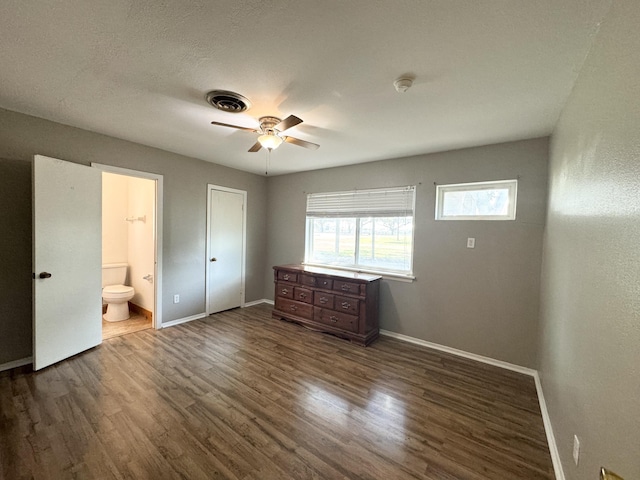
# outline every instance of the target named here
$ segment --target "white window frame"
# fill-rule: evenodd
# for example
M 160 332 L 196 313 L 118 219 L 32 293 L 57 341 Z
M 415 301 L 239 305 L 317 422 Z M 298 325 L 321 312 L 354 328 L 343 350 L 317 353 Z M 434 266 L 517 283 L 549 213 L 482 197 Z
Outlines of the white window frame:
M 456 220 L 477 221 L 482 220 L 497 221 L 516 220 L 517 192 L 518 179 L 506 180 L 454 184 L 436 186 L 436 199 L 435 220 L 443 220 L 447 221 Z M 508 187 L 509 203 L 509 207 L 506 215 L 444 215 L 444 204 L 445 194 L 449 192 L 458 192 L 498 189 L 502 189 Z
M 337 192 L 312 193 L 307 195 L 307 208 L 305 232 L 305 260 L 303 264 L 343 270 L 382 275 L 386 278 L 413 280 L 413 266 L 415 246 L 415 208 L 416 186 L 406 186 L 404 187 L 392 187 L 373 189 Z M 403 210 L 399 209 L 395 212 L 399 216 L 412 216 L 410 267 L 409 271 L 401 271 L 368 266 L 355 265 L 341 265 L 313 262 L 309 261 L 312 241 L 309 220 L 321 216 L 329 218 L 356 218 L 355 251 L 354 258 L 356 262 L 359 255 L 360 239 L 360 219 L 366 217 L 373 217 L 390 216 L 389 212 L 383 216 L 380 210 L 386 210 L 387 206 L 379 206 L 363 205 L 362 202 L 355 201 L 356 206 L 352 212 L 345 205 L 351 203 L 347 200 L 343 202 L 336 202 L 331 206 L 327 207 L 328 210 L 334 210 L 336 214 L 317 212 L 319 211 L 310 212 L 309 199 L 315 196 L 320 197 L 324 196 L 337 197 L 359 196 L 370 194 L 383 194 L 387 192 L 397 192 L 401 190 L 412 192 L 410 204 Z

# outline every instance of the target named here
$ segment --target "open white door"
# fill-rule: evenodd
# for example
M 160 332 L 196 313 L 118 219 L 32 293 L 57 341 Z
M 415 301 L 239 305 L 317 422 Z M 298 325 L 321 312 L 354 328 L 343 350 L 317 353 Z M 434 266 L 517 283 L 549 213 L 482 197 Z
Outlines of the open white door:
M 245 221 L 244 206 L 247 192 L 209 185 L 208 225 L 207 313 L 210 314 L 241 306 L 244 301 L 244 263 L 245 241 L 244 237 Z
M 34 269 L 33 308 L 33 368 L 38 370 L 100 344 L 102 340 L 101 304 L 101 170 L 38 155 L 33 158 L 33 265 Z

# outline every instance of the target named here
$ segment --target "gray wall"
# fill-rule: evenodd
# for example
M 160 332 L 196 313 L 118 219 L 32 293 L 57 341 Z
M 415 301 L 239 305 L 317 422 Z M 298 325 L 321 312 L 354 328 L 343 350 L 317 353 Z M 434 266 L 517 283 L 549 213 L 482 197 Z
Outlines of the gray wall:
M 268 181 L 268 250 L 265 274 L 265 291 L 273 298 L 272 265 L 302 262 L 304 255 L 306 193 L 417 184 L 414 272 L 417 278 L 412 284 L 384 279 L 381 290 L 381 328 L 531 368 L 536 366 L 539 301 L 539 283 L 547 181 L 548 139 L 544 138 L 470 149 L 273 177 Z M 517 221 L 435 221 L 435 182 L 440 184 L 509 179 L 519 177 Z M 476 249 L 466 249 L 467 237 L 476 237 Z
M 553 136 L 551 146 L 549 206 L 544 246 L 541 313 L 540 372 L 544 392 L 566 477 L 570 480 L 595 479 L 602 464 L 627 479 L 640 479 L 640 80 L 640 4 L 635 0 L 615 1 L 602 25 Z M 582 454 L 577 468 L 572 461 L 573 434 L 580 438 Z
M 32 233 L 31 163 L 26 161 L 0 159 L 0 338 L 0 364 L 26 357 L 31 355 L 31 326 L 32 308 L 31 295 L 32 291 L 31 264 L 32 253 L 31 238 Z
M 25 115 L 0 109 L 0 158 L 10 160 L 1 160 L 0 188 L 2 192 L 0 245 L 9 245 L 9 251 L 2 252 L 3 267 L 0 271 L 0 286 L 11 285 L 11 296 L 2 289 L 0 327 L 0 364 L 31 356 L 31 283 L 23 280 L 31 275 L 31 206 L 31 159 L 36 153 L 86 165 L 94 162 L 160 174 L 164 175 L 163 258 L 163 322 L 198 314 L 205 311 L 205 259 L 207 184 L 211 183 L 248 191 L 248 213 L 246 301 L 263 299 L 266 222 L 266 178 L 206 162 Z M 172 304 L 174 293 L 180 293 L 180 304 Z

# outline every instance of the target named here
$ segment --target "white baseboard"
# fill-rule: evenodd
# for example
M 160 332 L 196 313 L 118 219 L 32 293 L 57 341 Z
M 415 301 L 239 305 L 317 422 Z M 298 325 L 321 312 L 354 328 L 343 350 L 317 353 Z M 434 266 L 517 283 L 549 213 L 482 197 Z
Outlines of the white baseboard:
M 401 334 L 381 329 L 380 334 L 437 350 L 502 368 L 531 376 L 533 377 L 535 384 L 540 407 L 547 440 L 550 452 L 556 480 L 565 480 L 564 474 L 557 447 L 540 380 L 539 375 L 537 370 L 502 361 L 488 357 L 472 353 Z
M 249 307 L 265 303 L 267 304 L 274 305 L 274 303 L 272 300 L 264 299 L 260 299 L 254 301 L 248 302 L 243 305 L 243 308 Z
M 565 480 L 565 477 L 556 442 L 546 404 L 539 375 L 536 370 L 534 377 L 537 393 L 545 430 L 551 457 L 555 473 L 556 480 Z
M 8 370 L 26 365 L 32 364 L 33 362 L 33 357 L 27 357 L 22 359 L 16 360 L 2 364 L 0 364 L 0 372 L 3 371 Z
M 397 333 L 380 329 L 380 334 L 411 343 L 417 344 L 423 346 L 455 355 L 517 372 L 531 376 L 533 376 L 537 373 L 536 370 L 507 362 L 502 361 L 488 357 L 468 352 L 450 347 Z
M 201 319 L 206 317 L 207 316 L 205 312 L 198 314 L 183 318 L 174 320 L 167 322 L 163 322 L 161 326 L 161 328 L 165 328 L 188 322 L 195 320 Z

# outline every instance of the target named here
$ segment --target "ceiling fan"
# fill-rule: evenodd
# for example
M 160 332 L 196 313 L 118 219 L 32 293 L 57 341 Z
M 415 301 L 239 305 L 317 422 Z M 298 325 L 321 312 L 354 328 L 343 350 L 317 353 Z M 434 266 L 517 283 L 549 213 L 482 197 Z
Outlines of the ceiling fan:
M 318 149 L 320 145 L 293 137 L 282 135 L 283 132 L 303 122 L 303 120 L 293 115 L 291 115 L 282 121 L 280 118 L 269 116 L 259 117 L 260 127 L 256 129 L 212 121 L 210 124 L 248 131 L 259 134 L 258 140 L 247 152 L 258 152 L 261 148 L 265 148 L 270 151 L 278 147 L 284 142 L 314 150 Z

